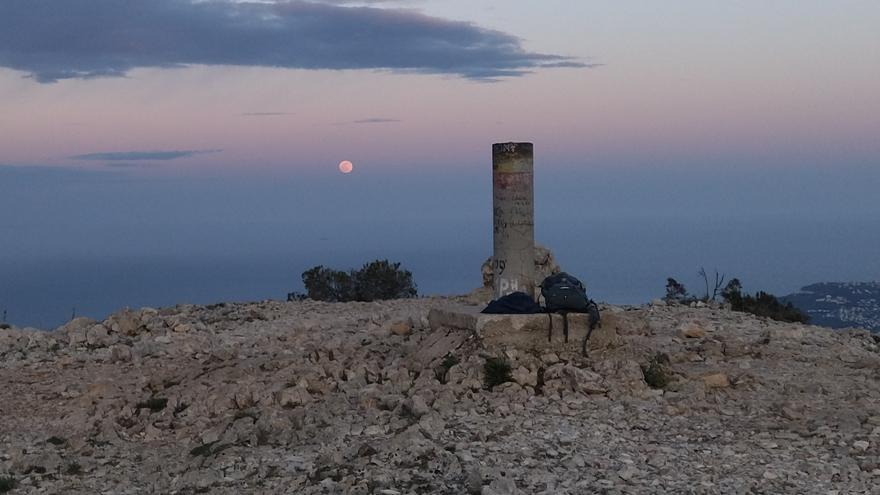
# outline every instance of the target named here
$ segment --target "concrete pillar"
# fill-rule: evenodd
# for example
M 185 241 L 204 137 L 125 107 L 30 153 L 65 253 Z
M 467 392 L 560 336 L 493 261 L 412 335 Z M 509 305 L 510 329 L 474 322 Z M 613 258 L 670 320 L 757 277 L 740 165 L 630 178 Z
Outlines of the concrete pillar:
M 534 270 L 533 143 L 495 143 L 493 147 L 493 220 L 494 224 L 493 245 L 494 299 L 518 291 L 534 296 L 535 291 Z

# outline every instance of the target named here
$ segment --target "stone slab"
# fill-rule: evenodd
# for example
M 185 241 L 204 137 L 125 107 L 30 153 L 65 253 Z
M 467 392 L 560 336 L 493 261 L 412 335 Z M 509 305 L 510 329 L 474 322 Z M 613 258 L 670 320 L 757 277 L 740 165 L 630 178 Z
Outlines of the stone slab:
M 579 351 L 588 330 L 588 315 L 575 313 L 568 315 L 569 326 L 568 339 L 566 344 L 563 329 L 563 316 L 558 314 L 484 314 L 480 313 L 484 306 L 471 306 L 462 305 L 456 306 L 433 308 L 430 312 L 428 318 L 432 330 L 457 329 L 472 332 L 488 346 L 511 346 L 522 349 L 544 351 L 551 349 L 569 348 Z M 607 347 L 617 341 L 616 325 L 614 325 L 615 315 L 602 313 L 602 324 L 594 330 L 590 338 L 590 350 Z

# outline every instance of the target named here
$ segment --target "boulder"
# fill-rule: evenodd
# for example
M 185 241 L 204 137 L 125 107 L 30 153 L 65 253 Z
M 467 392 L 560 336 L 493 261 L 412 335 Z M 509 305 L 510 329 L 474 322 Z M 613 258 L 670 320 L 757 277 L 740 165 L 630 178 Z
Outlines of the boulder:
M 607 390 L 602 377 L 594 372 L 588 370 L 565 364 L 556 364 L 546 369 L 544 375 L 545 385 L 545 391 L 564 390 L 581 393 L 586 395 L 595 394 L 604 394 Z
M 95 325 L 96 321 L 90 318 L 84 317 L 80 317 L 74 319 L 57 329 L 59 334 L 67 336 L 68 342 L 71 347 L 77 347 L 86 343 L 87 339 L 86 335 L 88 330 Z
M 697 322 L 690 322 L 685 324 L 680 327 L 680 333 L 683 337 L 688 338 L 703 338 L 706 334 L 706 330 L 704 326 Z
M 109 346 L 116 343 L 117 339 L 115 335 L 111 335 L 106 327 L 100 323 L 91 327 L 86 333 L 86 342 L 89 347 L 97 348 Z
M 139 314 L 129 309 L 125 309 L 111 315 L 105 320 L 104 324 L 111 332 L 127 336 L 133 336 L 137 334 L 142 324 L 142 322 Z
M 311 396 L 305 387 L 297 386 L 295 387 L 290 387 L 280 391 L 277 396 L 277 401 L 280 406 L 290 408 L 307 404 L 311 401 Z
M 703 381 L 707 388 L 711 388 L 720 389 L 727 388 L 731 385 L 728 376 L 723 373 L 714 373 L 716 374 L 707 375 L 703 377 Z
M 391 333 L 400 336 L 405 336 L 411 334 L 413 329 L 412 325 L 407 321 L 397 321 L 391 324 L 390 329 Z
M 94 319 L 86 317 L 79 317 L 71 320 L 65 324 L 57 328 L 56 332 L 67 334 L 74 332 L 81 332 L 84 336 L 85 331 L 97 323 Z
M 131 361 L 132 357 L 131 347 L 123 344 L 116 345 L 112 345 L 110 348 L 110 354 L 109 361 L 115 363 L 120 362 L 122 363 Z
M 511 372 L 513 380 L 521 386 L 525 386 L 536 387 L 538 382 L 538 376 L 537 371 L 531 371 L 525 367 L 521 366 Z

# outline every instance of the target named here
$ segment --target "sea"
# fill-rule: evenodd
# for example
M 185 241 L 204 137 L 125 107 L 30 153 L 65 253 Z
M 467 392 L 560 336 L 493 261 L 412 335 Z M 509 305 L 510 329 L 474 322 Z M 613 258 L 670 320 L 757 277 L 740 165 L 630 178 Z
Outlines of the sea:
M 310 229 L 299 225 L 285 231 L 283 225 L 244 228 L 236 241 L 227 241 L 240 247 L 224 252 L 196 247 L 176 252 L 90 255 L 82 252 L 67 256 L 0 258 L 0 315 L 16 326 L 52 329 L 78 315 L 100 319 L 124 307 L 163 307 L 186 303 L 205 304 L 227 301 L 284 300 L 288 292 L 303 291 L 301 273 L 316 264 L 338 269 L 357 268 L 374 259 L 390 259 L 411 272 L 421 295 L 449 295 L 466 293 L 481 285 L 481 265 L 492 253 L 491 220 L 487 214 L 471 219 L 421 221 L 417 218 L 342 225 L 324 223 Z M 606 218 L 584 214 L 559 219 L 549 215 L 536 220 L 536 241 L 551 249 L 562 269 L 584 280 L 592 299 L 613 304 L 638 305 L 664 295 L 667 276 L 684 283 L 693 294 L 702 295 L 706 289 L 697 272 L 703 267 L 712 279 L 716 271 L 727 279 L 738 277 L 747 291 L 764 290 L 781 296 L 818 281 L 880 281 L 880 229 L 869 220 L 765 218 L 748 220 L 703 218 L 623 217 Z M 258 242 L 248 249 L 248 237 L 258 236 L 265 231 L 272 242 Z M 206 243 L 219 242 L 208 234 Z

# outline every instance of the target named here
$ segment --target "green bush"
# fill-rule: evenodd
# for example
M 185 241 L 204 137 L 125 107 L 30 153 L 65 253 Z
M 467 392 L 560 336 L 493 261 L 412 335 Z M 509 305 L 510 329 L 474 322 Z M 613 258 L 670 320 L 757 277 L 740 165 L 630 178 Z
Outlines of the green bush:
M 650 387 L 655 389 L 664 388 L 668 385 L 671 380 L 671 372 L 669 368 L 670 361 L 668 355 L 661 353 L 657 353 L 652 358 L 647 366 L 642 366 L 642 369 L 645 381 Z
M 309 298 L 319 301 L 338 302 L 354 300 L 354 285 L 351 277 L 348 273 L 327 268 L 320 265 L 303 272 L 302 277 Z
M 5 493 L 12 490 L 17 486 L 16 480 L 11 476 L 0 476 L 0 493 Z
M 361 270 L 352 274 L 354 281 L 356 296 L 358 301 L 372 301 L 377 300 L 411 298 L 418 294 L 412 279 L 412 275 L 409 271 L 400 269 L 400 263 L 391 263 L 387 260 L 376 260 L 363 266 Z
M 359 301 L 368 302 L 377 300 L 411 298 L 418 294 L 410 272 L 400 268 L 400 263 L 392 263 L 387 260 L 377 260 L 366 264 L 359 270 L 342 271 L 330 269 L 320 265 L 303 272 L 302 279 L 309 298 L 317 301 L 338 302 Z
M 726 302 L 730 304 L 732 310 L 749 313 L 779 321 L 790 322 L 808 323 L 809 319 L 808 315 L 792 305 L 790 302 L 782 303 L 776 296 L 759 290 L 754 296 L 742 293 L 742 286 L 740 281 L 734 277 L 727 285 L 722 292 L 722 296 Z
M 490 390 L 496 386 L 513 380 L 511 372 L 511 365 L 508 360 L 503 358 L 494 357 L 486 360 L 483 370 L 484 372 L 484 387 Z

